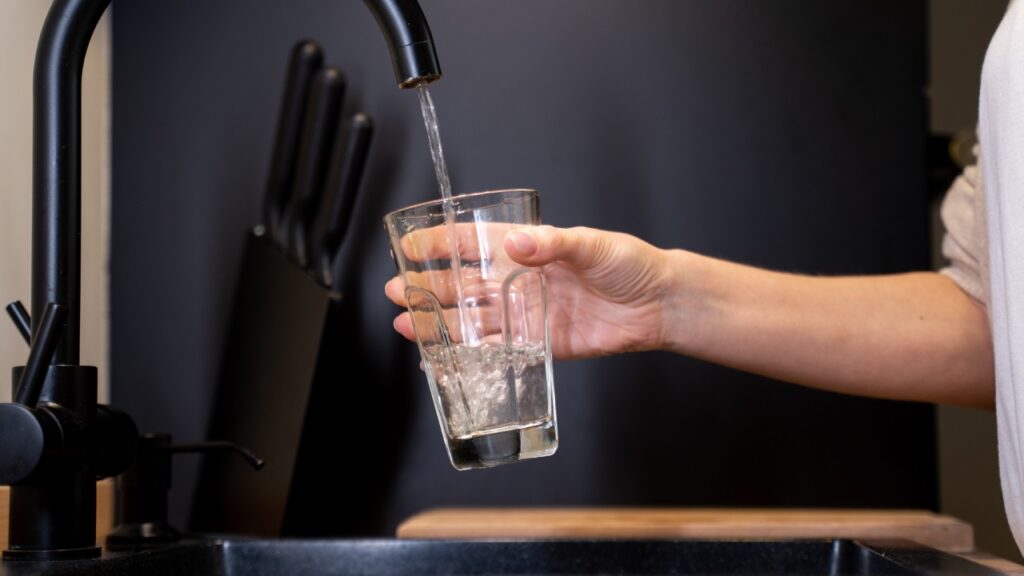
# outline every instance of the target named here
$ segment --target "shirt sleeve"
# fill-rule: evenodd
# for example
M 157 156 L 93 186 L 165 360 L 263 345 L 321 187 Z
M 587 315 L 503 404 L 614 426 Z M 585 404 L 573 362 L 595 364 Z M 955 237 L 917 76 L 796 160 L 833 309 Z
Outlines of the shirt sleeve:
M 941 207 L 941 218 L 945 231 L 942 243 L 942 254 L 950 263 L 939 271 L 953 280 L 969 295 L 980 302 L 986 302 L 986 295 L 983 260 L 986 256 L 987 244 L 987 235 L 983 212 L 981 183 L 977 164 L 966 167 L 947 192 Z M 976 158 L 979 151 L 975 148 Z

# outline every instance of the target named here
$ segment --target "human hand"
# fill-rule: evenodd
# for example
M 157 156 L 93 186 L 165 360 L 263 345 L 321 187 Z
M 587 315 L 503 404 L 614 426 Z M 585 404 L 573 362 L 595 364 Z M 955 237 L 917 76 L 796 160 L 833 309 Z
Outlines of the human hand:
M 675 287 L 675 271 L 670 264 L 668 253 L 630 235 L 587 228 L 560 229 L 549 226 L 496 228 L 487 236 L 495 236 L 494 244 L 502 246 L 512 265 L 543 267 L 547 288 L 547 310 L 553 357 L 560 359 L 582 358 L 661 348 L 666 342 L 666 322 L 672 316 L 666 308 Z M 405 283 L 397 276 L 385 286 L 386 295 L 399 306 L 407 306 Z M 395 318 L 394 329 L 410 340 L 416 339 L 412 319 L 407 311 Z M 435 251 L 448 249 L 443 237 L 433 244 Z M 460 234 L 460 252 L 465 250 Z

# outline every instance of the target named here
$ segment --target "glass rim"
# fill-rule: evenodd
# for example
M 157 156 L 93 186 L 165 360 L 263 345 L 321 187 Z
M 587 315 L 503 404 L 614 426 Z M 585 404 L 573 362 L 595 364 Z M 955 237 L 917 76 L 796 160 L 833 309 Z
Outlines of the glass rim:
M 517 192 L 535 195 L 539 194 L 537 190 L 532 188 L 509 188 L 501 189 L 487 190 L 456 195 L 451 198 L 452 202 L 464 199 L 470 199 L 488 195 L 493 195 L 505 193 L 513 193 Z M 445 200 L 441 198 L 439 198 L 414 204 L 391 211 L 384 216 L 384 221 L 389 222 L 398 218 L 401 213 L 442 205 Z

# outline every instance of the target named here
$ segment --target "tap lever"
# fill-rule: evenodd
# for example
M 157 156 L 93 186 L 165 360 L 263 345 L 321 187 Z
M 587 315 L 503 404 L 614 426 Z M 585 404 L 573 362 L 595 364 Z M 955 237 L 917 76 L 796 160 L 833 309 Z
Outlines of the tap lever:
M 7 313 L 26 342 L 31 345 L 31 320 L 28 312 L 23 304 L 19 301 L 14 301 L 6 307 Z
M 249 450 L 231 442 L 225 441 L 210 441 L 206 442 L 185 444 L 175 444 L 168 447 L 168 451 L 172 453 L 204 453 L 225 451 L 228 452 L 235 452 L 245 460 L 254 470 L 259 471 L 264 467 L 265 461 L 254 454 Z
M 15 397 L 15 403 L 34 408 L 38 402 L 50 363 L 58 344 L 63 334 L 68 308 L 49 301 L 44 309 L 42 317 L 37 329 L 37 335 L 33 342 Z

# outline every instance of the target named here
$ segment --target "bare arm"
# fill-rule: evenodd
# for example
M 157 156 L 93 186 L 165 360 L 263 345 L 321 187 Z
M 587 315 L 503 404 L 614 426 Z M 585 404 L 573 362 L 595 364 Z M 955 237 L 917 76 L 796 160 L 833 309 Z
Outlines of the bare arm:
M 675 297 L 664 346 L 670 350 L 790 382 L 845 393 L 895 399 L 961 404 L 992 408 L 994 400 L 994 374 L 991 338 L 986 310 L 945 276 L 929 272 L 882 276 L 838 277 L 812 277 L 771 272 L 674 250 Z
M 794 383 L 844 393 L 885 398 L 992 407 L 994 400 L 993 354 L 986 310 L 947 278 L 936 273 L 824 278 L 772 272 L 706 257 L 680 250 L 662 250 L 629 235 L 585 228 L 560 229 L 545 226 L 512 231 L 505 237 L 504 248 L 510 258 L 524 265 L 545 267 L 553 352 L 557 358 L 581 358 L 632 351 L 664 349 Z M 394 279 L 385 287 L 389 298 L 404 306 L 402 281 Z M 395 328 L 409 339 L 415 338 L 407 312 L 396 318 Z

